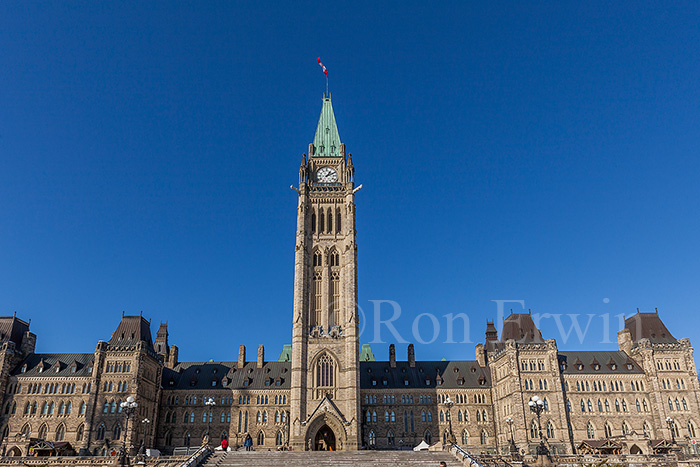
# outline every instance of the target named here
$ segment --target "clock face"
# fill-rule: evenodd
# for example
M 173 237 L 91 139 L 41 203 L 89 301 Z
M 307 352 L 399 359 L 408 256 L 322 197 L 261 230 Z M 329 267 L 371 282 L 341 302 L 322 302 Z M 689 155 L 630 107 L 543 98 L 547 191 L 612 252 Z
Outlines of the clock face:
M 336 171 L 330 167 L 325 167 L 318 170 L 316 174 L 317 181 L 321 183 L 332 183 L 337 181 L 338 177 Z

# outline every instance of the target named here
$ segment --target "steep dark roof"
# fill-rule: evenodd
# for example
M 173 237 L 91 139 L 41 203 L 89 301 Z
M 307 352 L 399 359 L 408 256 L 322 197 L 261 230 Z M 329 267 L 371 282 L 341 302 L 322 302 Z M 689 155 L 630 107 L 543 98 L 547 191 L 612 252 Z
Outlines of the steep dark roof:
M 111 346 L 132 346 L 142 341 L 146 343 L 147 348 L 153 351 L 153 343 L 150 328 L 150 322 L 141 316 L 123 316 L 121 322 L 113 333 L 109 342 Z
M 266 362 L 262 368 L 257 368 L 257 362 L 249 362 L 241 369 L 237 369 L 237 362 L 221 362 L 217 363 L 211 362 L 181 362 L 173 370 L 164 368 L 162 381 L 163 389 L 189 389 L 193 390 L 200 389 L 289 389 L 291 385 L 291 362 Z
M 46 376 L 57 377 L 61 377 L 92 376 L 88 369 L 94 359 L 94 354 L 90 353 L 45 353 L 41 354 L 31 354 L 16 367 L 11 373 L 12 375 L 26 377 Z M 70 372 L 73 362 L 77 364 L 75 373 Z M 59 372 L 55 371 L 57 361 L 58 363 Z M 22 368 L 26 365 L 26 371 L 22 372 Z M 43 365 L 43 371 L 39 370 Z
M 653 343 L 677 343 L 677 341 L 669 331 L 659 317 L 657 313 L 638 313 L 625 320 L 625 328 L 629 330 L 634 343 L 644 338 L 648 339 Z
M 544 343 L 540 330 L 536 326 L 530 314 L 520 314 L 514 313 L 504 319 L 501 339 L 502 343 L 512 338 L 519 343 Z
M 0 344 L 10 341 L 14 342 L 18 349 L 21 345 L 24 334 L 29 330 L 29 323 L 26 322 L 14 316 L 9 316 L 7 317 L 0 317 Z
M 564 374 L 618 374 L 622 375 L 631 374 L 643 374 L 644 372 L 638 363 L 622 351 L 560 351 L 558 354 L 558 360 Z M 579 364 L 583 366 L 579 371 Z M 627 368 L 629 363 L 632 368 Z M 598 364 L 598 370 L 596 370 L 596 364 Z
M 411 367 L 407 361 L 396 362 L 396 368 L 391 368 L 389 361 L 360 361 L 360 384 L 362 389 L 382 388 L 397 389 L 401 388 L 407 389 L 433 388 L 438 387 L 451 389 L 464 388 L 489 388 L 491 384 L 490 373 L 487 368 L 483 368 L 475 361 L 415 361 L 415 367 Z M 443 384 L 438 384 L 441 380 Z

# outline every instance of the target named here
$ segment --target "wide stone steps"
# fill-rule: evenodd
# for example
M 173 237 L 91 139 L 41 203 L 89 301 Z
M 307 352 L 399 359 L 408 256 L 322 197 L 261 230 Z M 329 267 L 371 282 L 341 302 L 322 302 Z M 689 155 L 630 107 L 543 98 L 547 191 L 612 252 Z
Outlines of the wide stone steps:
M 235 467 L 239 466 L 274 467 L 423 467 L 438 467 L 440 461 L 445 461 L 448 465 L 456 465 L 456 461 L 448 452 L 380 451 L 298 452 L 258 451 L 249 452 L 243 451 L 216 452 L 202 465 L 206 467 Z

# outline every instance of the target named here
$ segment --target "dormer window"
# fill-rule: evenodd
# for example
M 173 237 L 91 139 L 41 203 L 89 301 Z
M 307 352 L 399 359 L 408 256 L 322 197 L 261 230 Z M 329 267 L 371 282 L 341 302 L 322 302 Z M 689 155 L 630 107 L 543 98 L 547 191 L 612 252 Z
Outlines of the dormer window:
M 211 382 L 212 387 L 216 387 L 217 382 L 214 378 Z
M 372 386 L 376 386 L 377 384 L 377 380 L 373 378 L 372 378 L 371 382 Z
M 38 372 L 41 373 L 43 372 L 43 365 L 40 365 L 38 368 Z
M 617 371 L 617 365 L 614 363 L 613 362 L 610 366 L 611 370 L 615 371 L 616 369 Z
M 406 379 L 404 379 L 404 385 L 407 386 L 409 385 L 409 381 L 406 377 Z
M 601 367 L 600 364 L 596 363 L 593 366 L 594 370 L 599 371 Z
M 577 368 L 580 372 L 581 371 L 584 369 L 584 365 L 582 364 L 577 364 Z
M 27 364 L 24 364 L 21 368 L 20 372 L 23 373 L 25 373 L 27 370 Z
M 465 378 L 463 377 L 459 377 L 457 381 L 458 385 L 464 385 L 465 381 Z
M 249 380 L 247 379 L 246 378 L 243 382 L 243 386 L 246 387 L 248 387 L 249 383 Z
M 632 370 L 633 369 L 633 365 L 631 363 L 627 363 L 627 365 L 626 365 L 628 370 Z

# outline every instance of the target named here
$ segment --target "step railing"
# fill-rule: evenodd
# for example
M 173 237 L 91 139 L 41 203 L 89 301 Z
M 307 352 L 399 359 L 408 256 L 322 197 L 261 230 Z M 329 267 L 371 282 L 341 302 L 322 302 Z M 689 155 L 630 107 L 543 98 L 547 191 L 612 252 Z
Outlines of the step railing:
M 179 467 L 196 467 L 200 465 L 213 451 L 207 446 L 202 446 L 193 453 L 186 461 L 182 463 Z
M 466 465 L 477 467 L 486 467 L 482 464 L 466 450 L 455 443 L 451 445 L 450 451 L 453 455 L 464 463 L 465 461 L 469 463 Z

